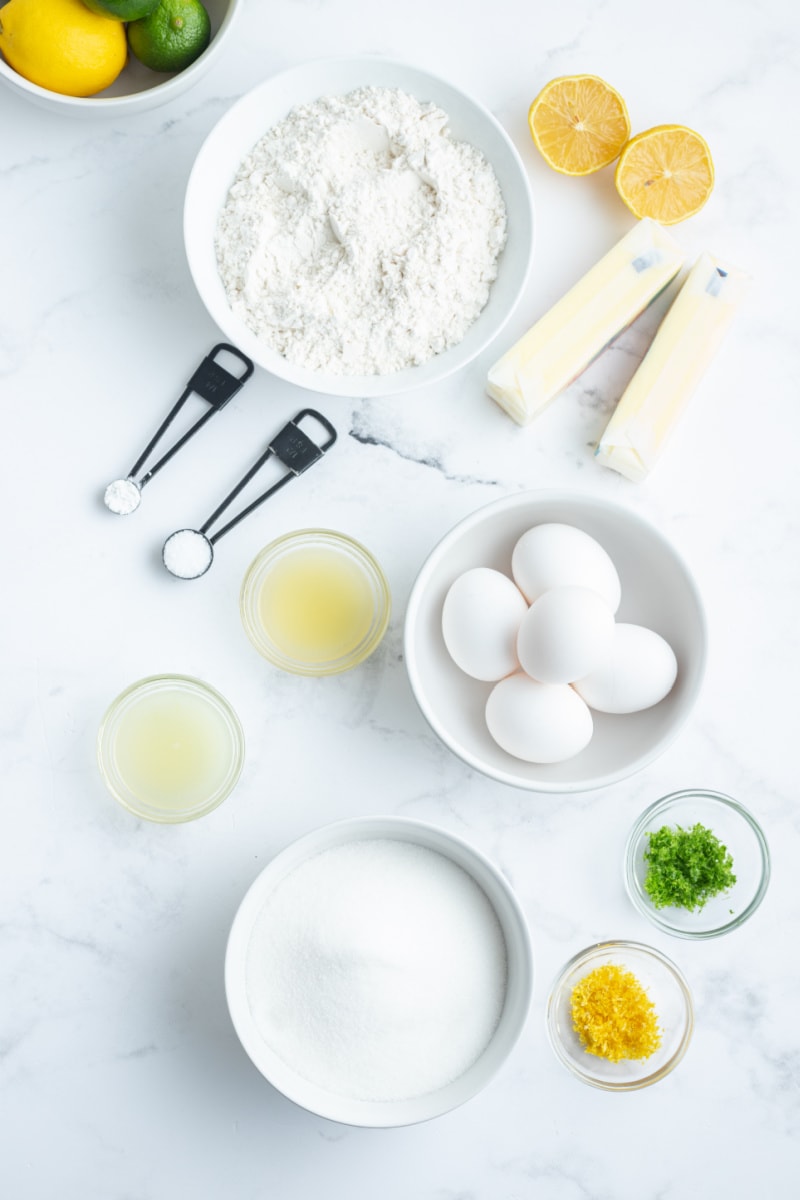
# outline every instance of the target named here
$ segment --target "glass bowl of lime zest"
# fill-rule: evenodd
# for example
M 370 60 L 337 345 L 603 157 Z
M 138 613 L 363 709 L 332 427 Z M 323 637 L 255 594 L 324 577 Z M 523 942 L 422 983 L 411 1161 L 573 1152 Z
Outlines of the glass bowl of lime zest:
M 739 927 L 757 910 L 766 892 L 770 875 L 770 856 L 766 838 L 757 820 L 741 803 L 722 793 L 703 789 L 687 789 L 665 796 L 646 809 L 636 821 L 627 840 L 624 861 L 624 883 L 630 899 L 639 912 L 659 928 L 672 935 L 689 939 L 706 939 L 722 935 Z

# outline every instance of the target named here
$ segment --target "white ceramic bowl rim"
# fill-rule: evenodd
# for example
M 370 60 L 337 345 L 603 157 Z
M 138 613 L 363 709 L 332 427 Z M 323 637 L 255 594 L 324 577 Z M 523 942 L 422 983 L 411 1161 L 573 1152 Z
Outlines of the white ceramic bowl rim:
M 277 854 L 251 884 L 238 909 L 230 931 L 225 958 L 225 988 L 231 1018 L 240 1041 L 254 1065 L 284 1096 L 311 1112 L 339 1123 L 365 1127 L 397 1127 L 432 1119 L 463 1104 L 487 1084 L 511 1052 L 528 1017 L 533 987 L 533 960 L 527 921 L 513 889 L 497 867 L 470 843 L 434 824 L 402 816 L 351 817 L 316 829 L 294 841 Z M 258 1033 L 249 1009 L 243 980 L 251 930 L 267 894 L 300 863 L 330 847 L 376 838 L 402 840 L 425 846 L 451 858 L 483 888 L 497 915 L 506 941 L 508 972 L 505 1005 L 493 1038 L 478 1060 L 462 1076 L 440 1090 L 407 1100 L 383 1103 L 353 1100 L 336 1095 L 301 1078 L 269 1048 Z
M 396 59 L 374 55 L 325 57 L 302 62 L 266 79 L 235 102 L 210 132 L 199 151 L 188 181 L 184 210 L 184 239 L 189 268 L 198 292 L 213 320 L 231 342 L 273 375 L 314 392 L 352 397 L 383 397 L 426 386 L 449 376 L 475 358 L 500 333 L 522 296 L 530 270 L 534 236 L 533 202 L 527 172 L 512 140 L 491 112 L 472 96 L 437 75 Z M 260 340 L 230 308 L 219 273 L 214 250 L 213 228 L 241 161 L 263 134 L 295 107 L 326 94 L 342 94 L 362 86 L 398 87 L 425 101 L 430 100 L 448 112 L 454 135 L 480 148 L 496 172 L 508 211 L 508 237 L 488 302 L 461 342 L 422 364 L 387 375 L 349 376 L 312 371 L 292 363 Z
M 415 581 L 407 605 L 404 634 L 404 659 L 413 692 L 425 719 L 440 739 L 470 767 L 501 782 L 527 790 L 564 794 L 598 789 L 616 783 L 642 769 L 664 752 L 677 736 L 688 717 L 701 688 L 707 655 L 707 626 L 701 597 L 696 584 L 684 561 L 663 533 L 646 518 L 614 501 L 588 493 L 542 489 L 513 494 L 482 506 L 458 522 L 430 551 Z M 589 504 L 594 511 L 621 518 L 645 533 L 652 543 L 661 546 L 683 573 L 683 583 L 691 595 L 699 624 L 701 639 L 690 688 L 681 714 L 660 737 L 618 769 L 606 771 L 590 779 L 576 782 L 544 778 L 531 781 L 513 770 L 490 767 L 466 745 L 454 739 L 428 701 L 413 642 L 413 632 L 426 591 L 443 555 L 466 534 L 493 513 L 523 509 L 533 502 L 542 506 Z M 570 524 L 568 517 L 549 516 L 533 522 L 562 520 Z

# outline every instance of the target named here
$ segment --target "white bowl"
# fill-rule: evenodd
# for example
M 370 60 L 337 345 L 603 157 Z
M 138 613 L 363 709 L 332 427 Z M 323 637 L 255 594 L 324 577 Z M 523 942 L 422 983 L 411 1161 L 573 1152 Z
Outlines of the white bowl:
M 200 297 L 217 325 L 234 344 L 272 374 L 310 390 L 335 395 L 370 397 L 390 395 L 430 384 L 454 373 L 480 353 L 501 331 L 521 296 L 528 274 L 533 246 L 533 209 L 526 172 L 514 145 L 496 119 L 473 98 L 433 74 L 402 63 L 375 57 L 343 57 L 303 63 L 267 80 L 240 99 L 215 126 L 201 148 L 188 182 L 184 214 L 184 237 L 189 266 Z M 326 374 L 294 365 L 263 342 L 231 311 L 218 270 L 214 242 L 218 217 L 240 163 L 264 133 L 296 106 L 326 95 L 344 94 L 361 86 L 397 88 L 441 107 L 450 117 L 449 128 L 455 138 L 470 142 L 482 152 L 495 171 L 507 208 L 508 234 L 488 303 L 460 343 L 419 366 L 382 376 L 349 376 Z
M 666 749 L 686 720 L 699 693 L 706 661 L 706 626 L 700 594 L 687 567 L 667 539 L 646 520 L 619 505 L 591 495 L 556 491 L 533 491 L 504 498 L 482 508 L 462 521 L 435 547 L 421 568 L 409 600 L 405 623 L 405 659 L 412 690 L 425 717 L 443 742 L 470 766 L 495 780 L 533 791 L 564 793 L 603 787 L 628 777 L 648 764 Z M 559 522 L 577 526 L 598 540 L 614 561 L 622 582 L 622 600 L 616 619 L 649 627 L 670 642 L 678 661 L 678 678 L 669 696 L 650 709 L 619 717 L 593 711 L 594 731 L 591 741 L 579 755 L 560 763 L 543 765 L 525 762 L 506 753 L 490 738 L 483 712 L 492 685 L 475 681 L 458 669 L 445 648 L 441 627 L 442 602 L 451 584 L 463 571 L 476 566 L 490 566 L 509 575 L 512 549 L 518 538 L 530 527 L 545 522 Z
M 506 879 L 491 862 L 469 844 L 436 826 L 410 819 L 384 816 L 344 820 L 318 829 L 294 842 L 273 859 L 248 890 L 234 919 L 227 946 L 225 969 L 226 996 L 232 1020 L 241 1044 L 256 1067 L 283 1095 L 313 1113 L 345 1124 L 369 1127 L 403 1126 L 436 1117 L 461 1105 L 486 1085 L 509 1054 L 522 1031 L 530 1005 L 533 979 L 532 953 L 525 917 Z M 500 1020 L 486 1049 L 462 1076 L 440 1089 L 409 1099 L 386 1102 L 363 1101 L 344 1097 L 317 1086 L 297 1073 L 271 1049 L 259 1032 L 250 1009 L 244 980 L 252 929 L 268 895 L 299 865 L 325 850 L 355 842 L 379 838 L 408 842 L 433 850 L 453 861 L 473 878 L 483 890 L 496 913 L 506 943 L 507 969 L 505 1000 Z
M 71 97 L 51 91 L 29 81 L 12 69 L 0 55 L 0 80 L 36 105 L 68 115 L 81 117 L 118 116 L 158 107 L 186 91 L 203 76 L 215 60 L 243 4 L 243 0 L 203 0 L 211 25 L 211 41 L 204 53 L 183 71 L 172 74 L 155 72 L 144 66 L 130 53 L 125 67 L 115 82 L 101 93 L 90 97 Z

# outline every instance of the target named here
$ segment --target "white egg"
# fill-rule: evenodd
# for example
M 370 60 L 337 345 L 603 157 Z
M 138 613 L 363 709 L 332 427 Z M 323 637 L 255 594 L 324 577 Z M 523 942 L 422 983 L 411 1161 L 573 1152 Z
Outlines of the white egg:
M 598 711 L 615 714 L 626 714 L 646 709 L 660 702 L 671 691 L 677 676 L 677 661 L 674 652 L 667 642 L 657 633 L 639 625 L 621 623 L 616 625 L 608 658 L 602 666 L 574 683 L 575 689 L 590 707 Z
M 515 582 L 531 604 L 551 588 L 570 585 L 585 587 L 595 591 L 603 597 L 613 613 L 617 612 L 621 597 L 621 583 L 614 564 L 605 550 L 596 540 L 579 528 L 562 523 L 546 523 L 532 528 L 522 535 L 515 545 L 512 556 L 512 572 Z
M 541 683 L 522 673 L 516 673 L 496 684 L 487 701 L 485 716 L 490 734 L 502 749 L 519 759 L 540 764 L 561 762 L 578 754 L 590 741 L 594 729 L 591 714 L 586 705 L 570 686 Z
M 442 614 L 442 631 L 446 647 L 454 661 L 466 674 L 483 681 L 497 681 L 519 668 L 516 650 L 516 642 L 519 626 L 528 609 L 527 602 L 508 576 L 490 568 L 478 567 L 467 571 L 454 581 L 445 598 Z
M 517 654 L 523 670 L 538 681 L 553 684 L 566 684 L 582 678 L 602 665 L 609 655 L 614 631 L 614 618 L 611 609 L 598 593 L 584 587 L 566 586 L 552 589 L 539 597 L 529 609 L 520 626 L 517 641 Z

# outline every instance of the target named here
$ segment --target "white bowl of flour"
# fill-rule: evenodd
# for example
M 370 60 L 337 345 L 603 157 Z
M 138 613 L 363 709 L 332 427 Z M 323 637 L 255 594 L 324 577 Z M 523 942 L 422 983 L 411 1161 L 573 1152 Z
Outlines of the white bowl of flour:
M 241 98 L 213 129 L 197 156 L 187 187 L 184 216 L 185 246 L 193 279 L 208 312 L 230 340 L 270 373 L 316 392 L 366 397 L 392 395 L 430 384 L 459 370 L 487 347 L 505 325 L 524 289 L 533 249 L 533 209 L 526 172 L 512 142 L 494 117 L 474 99 L 437 77 L 408 65 L 378 58 L 360 57 L 309 61 L 268 80 Z
M 397 1127 L 433 1118 L 458 1106 L 481 1090 L 508 1056 L 524 1026 L 532 991 L 532 955 L 525 919 L 511 888 L 497 869 L 473 847 L 436 826 L 400 817 L 348 819 L 319 829 L 290 845 L 257 877 L 238 910 L 228 941 L 225 971 L 227 1000 L 234 1027 L 250 1059 L 273 1086 L 307 1110 L 341 1123 L 369 1127 Z

